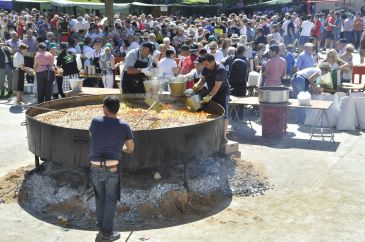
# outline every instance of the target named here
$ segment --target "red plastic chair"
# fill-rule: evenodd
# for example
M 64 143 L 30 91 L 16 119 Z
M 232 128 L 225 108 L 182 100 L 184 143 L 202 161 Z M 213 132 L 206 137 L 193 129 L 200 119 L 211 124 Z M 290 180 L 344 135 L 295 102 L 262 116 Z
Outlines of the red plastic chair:
M 365 66 L 353 66 L 352 73 L 352 83 L 356 83 L 361 84 L 362 82 L 362 75 L 365 75 Z M 359 75 L 359 79 L 358 80 L 360 81 L 356 82 L 355 81 L 355 75 Z

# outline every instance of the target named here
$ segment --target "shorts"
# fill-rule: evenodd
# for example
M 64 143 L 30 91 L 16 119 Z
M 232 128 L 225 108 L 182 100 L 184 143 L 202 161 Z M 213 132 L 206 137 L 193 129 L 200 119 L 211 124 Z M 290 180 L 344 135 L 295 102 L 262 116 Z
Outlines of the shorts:
M 326 36 L 326 40 L 327 39 L 333 40 L 334 38 L 333 32 L 331 31 L 326 31 L 325 38 Z
M 16 68 L 15 68 L 13 72 L 12 81 L 12 86 L 13 90 L 23 92 L 24 90 L 24 82 L 25 72 L 20 69 Z

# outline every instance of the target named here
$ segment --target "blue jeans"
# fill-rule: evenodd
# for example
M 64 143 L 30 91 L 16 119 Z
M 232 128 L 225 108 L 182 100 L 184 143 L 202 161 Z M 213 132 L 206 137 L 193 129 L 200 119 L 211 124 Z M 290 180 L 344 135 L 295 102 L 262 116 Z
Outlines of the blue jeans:
M 299 92 L 307 90 L 306 89 L 306 81 L 304 77 L 297 75 L 293 77 L 290 82 L 291 85 L 293 90 L 292 94 L 292 98 L 298 99 L 297 98 Z M 302 108 L 296 108 L 295 111 L 296 121 L 299 122 L 304 122 L 306 114 L 306 109 Z
M 113 172 L 109 170 L 100 168 L 96 168 L 92 167 L 91 170 L 92 178 L 92 182 L 94 187 L 96 207 L 96 212 L 98 223 L 99 231 L 101 231 L 104 236 L 110 236 L 113 232 L 113 222 L 115 214 L 117 201 L 119 200 L 120 193 L 119 180 L 119 174 L 117 170 Z
M 349 42 L 347 43 L 352 43 L 352 38 L 353 32 L 351 31 L 344 31 L 344 38 Z
M 353 42 L 356 49 L 359 47 L 359 44 L 362 32 L 357 31 L 353 31 L 354 35 L 354 40 Z

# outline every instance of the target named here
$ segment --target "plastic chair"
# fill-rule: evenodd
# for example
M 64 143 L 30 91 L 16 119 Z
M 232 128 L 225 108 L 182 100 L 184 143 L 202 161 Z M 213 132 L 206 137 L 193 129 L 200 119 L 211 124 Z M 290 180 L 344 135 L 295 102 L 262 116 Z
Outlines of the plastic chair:
M 362 82 L 362 75 L 365 75 L 365 66 L 353 66 L 352 73 L 352 83 L 356 83 L 361 84 Z M 359 75 L 359 81 L 357 82 L 355 82 L 355 75 Z

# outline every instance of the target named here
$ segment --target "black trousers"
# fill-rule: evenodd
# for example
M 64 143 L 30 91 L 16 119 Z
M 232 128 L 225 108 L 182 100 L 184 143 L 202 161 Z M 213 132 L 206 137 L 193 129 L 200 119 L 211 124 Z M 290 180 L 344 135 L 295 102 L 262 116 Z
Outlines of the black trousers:
M 47 71 L 38 72 L 36 73 L 37 83 L 37 87 L 38 103 L 40 103 L 51 100 L 52 90 L 52 85 L 54 78 L 55 73 L 52 71 L 50 71 L 50 74 L 48 78 L 48 71 L 46 70 Z
M 28 67 L 33 68 L 34 62 L 34 57 L 24 56 L 24 63 L 25 67 Z M 34 81 L 34 77 L 31 75 L 26 75 L 27 83 L 33 83 Z

